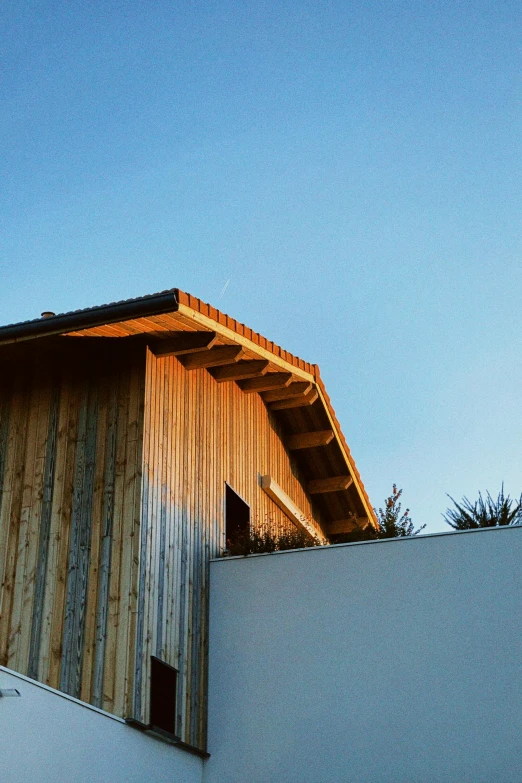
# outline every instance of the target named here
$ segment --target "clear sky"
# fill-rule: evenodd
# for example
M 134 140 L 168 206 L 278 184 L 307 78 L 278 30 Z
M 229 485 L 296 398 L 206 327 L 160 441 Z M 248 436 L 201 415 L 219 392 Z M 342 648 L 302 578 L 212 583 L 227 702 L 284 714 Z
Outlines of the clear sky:
M 305 359 L 318 364 L 373 504 L 379 507 L 396 481 L 416 523 L 428 523 L 427 533 L 447 528 L 440 518 L 448 499 L 504 487 L 514 496 L 522 491 L 521 189 L 522 179 L 522 4 L 500 0 L 424 0 L 367 2 L 250 0 L 115 2 L 5 0 L 1 7 L 0 324 L 36 317 L 44 310 L 65 311 L 178 287 L 201 297 Z

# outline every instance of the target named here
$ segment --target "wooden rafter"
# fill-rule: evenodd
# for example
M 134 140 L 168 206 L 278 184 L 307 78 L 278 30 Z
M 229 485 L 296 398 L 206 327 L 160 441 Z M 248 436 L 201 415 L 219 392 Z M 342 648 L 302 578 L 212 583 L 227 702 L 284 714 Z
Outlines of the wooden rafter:
M 206 312 L 194 310 L 189 304 L 187 299 L 187 304 L 179 301 L 177 310 L 177 314 L 188 319 L 192 324 L 215 330 L 224 338 L 242 346 L 247 350 L 254 353 L 257 357 L 269 360 L 271 364 L 278 367 L 281 371 L 290 372 L 297 377 L 311 381 L 315 380 L 312 367 L 303 362 L 286 360 L 274 349 L 274 345 L 262 339 L 253 340 L 246 336 L 244 329 L 231 328 L 227 319 L 220 317 L 216 320 L 210 316 L 211 307 L 207 316 Z M 237 323 L 230 319 L 230 324 L 237 328 Z M 254 335 L 247 329 L 248 334 Z M 219 314 L 214 311 L 215 316 Z
M 269 474 L 261 477 L 261 487 L 265 492 L 279 507 L 283 512 L 298 528 L 303 529 L 310 535 L 320 540 L 323 544 L 328 542 L 317 526 L 313 524 L 311 519 L 307 518 L 294 502 L 274 480 Z
M 307 487 L 309 494 L 318 494 L 341 491 L 346 490 L 353 482 L 352 476 L 344 475 L 323 479 L 318 479 L 310 481 Z
M 189 370 L 212 367 L 229 364 L 240 360 L 244 354 L 244 349 L 240 346 L 223 346 L 200 352 L 196 352 L 184 355 L 179 359 L 184 365 L 187 370 Z
M 265 402 L 272 402 L 306 394 L 312 390 L 312 384 L 305 381 L 297 381 L 283 388 L 264 392 L 262 396 Z
M 325 446 L 329 444 L 334 438 L 334 434 L 332 430 L 322 430 L 296 434 L 289 437 L 286 444 L 290 450 L 297 450 Z
M 275 402 L 269 404 L 269 408 L 272 410 L 278 410 L 289 409 L 308 406 L 313 404 L 318 398 L 318 392 L 313 388 L 309 393 L 298 397 L 293 397 L 288 399 Z
M 180 332 L 164 340 L 155 340 L 149 347 L 156 356 L 181 355 L 208 350 L 212 348 L 216 342 L 217 338 L 216 332 Z
M 359 518 L 351 517 L 353 518 L 342 519 L 331 521 L 326 524 L 326 530 L 329 535 L 334 535 L 353 531 L 357 526 L 363 529 L 370 523 L 367 517 L 357 517 Z
M 269 364 L 268 360 L 242 360 L 232 364 L 228 364 L 220 366 L 209 371 L 217 382 L 237 381 L 237 380 L 253 378 L 264 376 L 268 368 Z
M 292 382 L 292 373 L 282 372 L 278 372 L 268 374 L 261 378 L 253 378 L 255 379 L 241 381 L 239 385 L 243 392 L 248 393 L 269 391 L 268 390 L 287 387 Z

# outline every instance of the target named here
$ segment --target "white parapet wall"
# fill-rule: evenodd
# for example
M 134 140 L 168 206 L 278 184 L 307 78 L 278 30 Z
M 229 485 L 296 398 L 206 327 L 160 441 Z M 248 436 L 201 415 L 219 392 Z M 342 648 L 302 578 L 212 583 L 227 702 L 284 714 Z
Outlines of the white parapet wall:
M 344 545 L 211 562 L 209 759 L 204 774 L 206 783 L 520 783 L 522 776 L 522 528 L 502 528 Z
M 144 734 L 126 725 L 124 721 L 57 692 L 0 666 L 0 690 L 19 690 L 20 697 L 0 698 L 0 783 L 202 783 L 203 760 L 185 751 Z

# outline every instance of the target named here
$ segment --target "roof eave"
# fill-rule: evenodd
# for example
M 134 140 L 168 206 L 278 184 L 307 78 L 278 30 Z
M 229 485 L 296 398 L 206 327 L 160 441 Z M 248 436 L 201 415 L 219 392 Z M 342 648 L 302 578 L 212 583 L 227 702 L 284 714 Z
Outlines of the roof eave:
M 0 344 L 6 344 L 70 332 L 136 318 L 146 317 L 163 313 L 176 311 L 178 307 L 178 288 L 160 293 L 131 300 L 123 301 L 44 318 L 36 319 L 0 328 Z

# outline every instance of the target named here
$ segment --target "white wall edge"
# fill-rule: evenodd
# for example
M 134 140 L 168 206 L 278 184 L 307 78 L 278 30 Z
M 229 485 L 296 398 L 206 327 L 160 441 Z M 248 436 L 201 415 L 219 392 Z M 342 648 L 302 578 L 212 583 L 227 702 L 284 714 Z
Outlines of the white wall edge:
M 26 682 L 31 685 L 40 688 L 56 695 L 78 705 L 122 724 L 127 725 L 125 720 L 117 716 L 78 699 L 38 681 L 20 673 L 0 665 L 0 671 Z
M 518 530 L 522 529 L 522 525 L 504 525 L 481 528 L 475 528 L 467 530 L 460 530 L 444 531 L 432 533 L 381 539 L 366 541 L 360 541 L 309 547 L 304 548 L 246 555 L 240 555 L 224 557 L 211 558 L 210 562 L 216 563 L 234 560 L 243 560 L 251 558 L 266 557 L 281 555 L 289 555 L 300 552 L 329 551 L 336 548 L 399 543 L 424 540 L 428 538 L 432 538 L 479 533 L 485 533 L 498 532 L 508 530 Z

